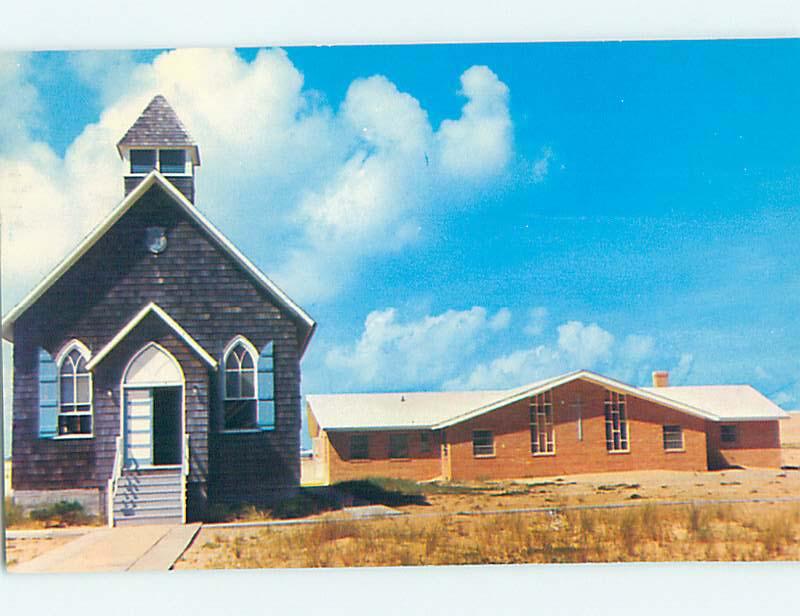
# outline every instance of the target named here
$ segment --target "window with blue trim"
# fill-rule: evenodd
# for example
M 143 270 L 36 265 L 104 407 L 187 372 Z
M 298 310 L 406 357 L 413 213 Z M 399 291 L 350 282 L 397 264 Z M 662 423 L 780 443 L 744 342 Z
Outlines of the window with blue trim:
M 256 364 L 251 352 L 242 342 L 238 342 L 225 356 L 225 411 L 224 426 L 225 430 L 248 429 L 257 428 Z

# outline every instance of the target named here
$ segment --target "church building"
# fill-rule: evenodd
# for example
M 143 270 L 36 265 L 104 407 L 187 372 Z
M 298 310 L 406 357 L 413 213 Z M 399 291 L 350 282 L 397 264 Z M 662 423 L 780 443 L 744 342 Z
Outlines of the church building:
M 297 490 L 300 480 L 301 377 L 300 362 L 315 329 L 315 322 L 244 255 L 204 216 L 195 203 L 195 178 L 200 162 L 200 148 L 165 99 L 156 95 L 116 146 L 125 164 L 124 197 L 110 214 L 42 281 L 2 319 L 2 335 L 13 344 L 13 496 L 23 507 L 62 500 L 79 500 L 89 512 L 103 514 L 111 524 L 200 520 L 211 503 L 267 503 Z

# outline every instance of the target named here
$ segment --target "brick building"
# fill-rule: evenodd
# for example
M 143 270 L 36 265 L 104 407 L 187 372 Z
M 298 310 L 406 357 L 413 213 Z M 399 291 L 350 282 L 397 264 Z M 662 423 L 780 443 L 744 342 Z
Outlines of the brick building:
M 636 387 L 587 371 L 577 371 L 506 391 L 320 395 L 307 397 L 309 426 L 320 476 L 325 483 L 375 476 L 425 480 L 435 479 L 476 480 L 651 469 L 701 471 L 732 466 L 780 467 L 781 461 L 779 421 L 789 415 L 748 385 L 679 387 L 668 387 L 668 373 L 655 372 L 653 387 Z
M 202 517 L 210 502 L 266 502 L 299 487 L 299 441 L 301 421 L 300 362 L 316 324 L 204 217 L 195 204 L 195 174 L 200 162 L 199 147 L 163 97 L 154 98 L 116 146 L 125 163 L 124 198 L 95 230 L 2 320 L 2 336 L 13 343 L 13 486 L 15 498 L 22 506 L 64 499 L 81 501 L 88 510 L 107 514 L 110 523 L 172 521 Z

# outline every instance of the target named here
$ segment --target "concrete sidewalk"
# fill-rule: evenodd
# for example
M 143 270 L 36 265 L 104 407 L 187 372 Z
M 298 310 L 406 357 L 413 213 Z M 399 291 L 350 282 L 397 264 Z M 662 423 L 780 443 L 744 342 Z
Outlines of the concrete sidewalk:
M 199 529 L 201 524 L 183 525 L 145 525 L 98 529 L 90 531 L 75 540 L 24 563 L 9 568 L 10 573 L 103 572 L 130 571 L 165 571 L 170 569 L 192 540 Z

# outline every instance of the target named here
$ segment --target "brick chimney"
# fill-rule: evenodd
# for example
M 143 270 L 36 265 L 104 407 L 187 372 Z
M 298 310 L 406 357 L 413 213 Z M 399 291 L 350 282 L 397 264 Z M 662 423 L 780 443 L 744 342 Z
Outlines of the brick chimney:
M 652 383 L 653 387 L 669 387 L 669 371 L 652 371 Z

